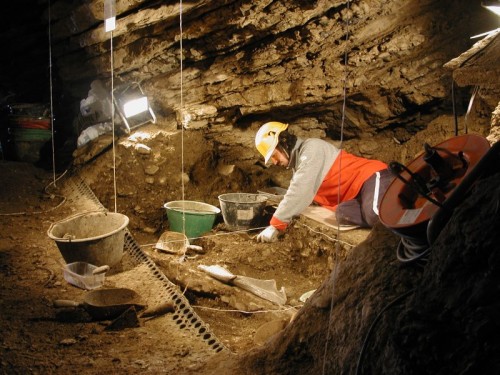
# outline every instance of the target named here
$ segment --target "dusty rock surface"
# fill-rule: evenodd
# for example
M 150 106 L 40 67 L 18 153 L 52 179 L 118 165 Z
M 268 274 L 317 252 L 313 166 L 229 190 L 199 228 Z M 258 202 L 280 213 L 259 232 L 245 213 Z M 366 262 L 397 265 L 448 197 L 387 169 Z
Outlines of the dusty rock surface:
M 452 72 L 443 65 L 468 49 L 475 41 L 469 37 L 497 27 L 496 19 L 476 2 L 465 1 L 369 0 L 343 1 L 262 1 L 256 4 L 249 0 L 187 2 L 181 9 L 178 2 L 154 3 L 142 1 L 118 1 L 116 6 L 117 28 L 113 34 L 114 85 L 134 81 L 140 82 L 149 98 L 160 123 L 169 123 L 168 131 L 182 125 L 192 130 L 204 129 L 218 151 L 224 164 L 243 164 L 246 170 L 254 164 L 252 135 L 260 122 L 271 120 L 285 121 L 305 136 L 318 136 L 339 139 L 345 88 L 346 104 L 344 139 L 363 139 L 367 146 L 361 152 L 368 158 L 394 146 L 394 138 L 401 145 L 441 115 L 453 116 L 451 96 Z M 29 39 L 24 30 L 16 32 L 13 24 L 0 34 L 3 42 L 12 46 L 13 55 L 19 63 L 6 62 L 9 73 L 21 67 L 22 73 L 3 75 L 15 96 L 44 88 L 40 101 L 49 102 L 47 85 L 32 85 L 32 65 L 46 59 L 48 16 L 51 20 L 56 128 L 61 137 L 77 136 L 75 122 L 79 115 L 80 101 L 86 98 L 94 81 L 100 80 L 108 93 L 110 89 L 111 34 L 103 31 L 103 2 L 95 0 L 76 5 L 60 1 L 53 2 L 49 12 L 46 4 L 40 4 L 31 18 L 40 17 L 42 25 L 31 21 Z M 477 116 L 469 121 L 489 124 L 490 114 L 498 102 L 498 94 L 482 85 L 475 102 Z M 460 79 L 454 90 L 457 114 L 463 116 L 475 81 Z M 484 77 L 496 76 L 482 67 L 473 71 Z M 183 31 L 181 36 L 180 21 L 181 14 Z M 20 80 L 28 75 L 25 85 Z M 9 18 L 16 19 L 16 11 Z
M 422 374 L 478 373 L 495 374 L 499 369 L 496 353 L 500 344 L 498 339 L 499 325 L 495 317 L 499 307 L 495 294 L 498 289 L 498 258 L 497 253 L 498 227 L 499 173 L 478 184 L 469 198 L 460 206 L 432 248 L 428 263 L 423 267 L 406 267 L 394 261 L 392 249 L 395 243 L 391 234 L 381 227 L 375 228 L 368 239 L 360 245 L 339 264 L 338 269 L 322 287 L 299 312 L 291 325 L 261 348 L 221 363 L 217 356 L 210 364 L 214 374 L 223 371 L 233 374 L 261 374 L 350 373 L 362 374 L 387 373 Z M 333 298 L 331 309 L 318 307 L 322 295 Z
M 52 223 L 75 213 L 69 203 L 62 196 L 53 194 L 58 189 L 44 189 L 53 181 L 52 174 L 24 163 L 2 162 L 0 167 L 5 178 L 2 184 L 0 254 L 0 276 L 2 283 L 0 302 L 3 319 L 1 325 L 2 337 L 0 347 L 1 354 L 0 371 L 5 374 L 42 373 L 136 373 L 140 371 L 150 371 L 154 373 L 175 373 L 181 369 L 185 374 L 195 370 L 213 351 L 207 349 L 207 345 L 198 340 L 188 343 L 182 331 L 172 330 L 172 326 L 160 318 L 143 322 L 141 327 L 115 331 L 106 331 L 109 321 L 97 322 L 82 308 L 56 309 L 53 305 L 56 299 L 67 299 L 79 302 L 83 301 L 86 292 L 66 282 L 63 276 L 62 268 L 65 263 L 54 242 L 47 235 L 47 231 Z M 106 281 L 105 287 L 116 286 Z M 160 336 L 154 333 L 163 332 Z

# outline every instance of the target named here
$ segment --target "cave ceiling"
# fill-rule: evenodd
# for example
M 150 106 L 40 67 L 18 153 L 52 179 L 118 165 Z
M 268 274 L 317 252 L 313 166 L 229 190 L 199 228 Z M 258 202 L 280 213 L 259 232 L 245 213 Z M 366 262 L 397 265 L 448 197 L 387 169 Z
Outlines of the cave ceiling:
M 269 0 L 256 2 L 245 0 L 188 1 L 116 1 L 116 29 L 111 33 L 103 30 L 104 2 L 100 0 L 67 3 L 62 1 L 40 1 L 35 5 L 22 0 L 5 15 L 9 20 L 2 29 L 0 36 L 11 53 L 2 57 L 2 89 L 16 93 L 21 100 L 47 100 L 51 93 L 66 112 L 77 113 L 79 101 L 86 97 L 92 81 L 100 80 L 109 86 L 113 74 L 114 84 L 133 81 L 140 82 L 160 118 L 170 122 L 192 119 L 191 128 L 204 128 L 215 134 L 222 134 L 235 127 L 244 129 L 270 117 L 293 123 L 315 135 L 340 136 L 340 119 L 345 118 L 344 135 L 349 138 L 368 136 L 401 126 L 418 127 L 442 113 L 451 112 L 452 71 L 444 65 L 468 50 L 476 41 L 469 37 L 497 27 L 498 20 L 481 6 L 479 1 L 395 0 L 319 1 Z M 464 73 L 455 77 L 463 90 L 457 89 L 458 109 L 465 112 L 471 85 L 477 84 Z M 489 103 L 498 102 L 498 89 L 495 83 L 480 92 Z

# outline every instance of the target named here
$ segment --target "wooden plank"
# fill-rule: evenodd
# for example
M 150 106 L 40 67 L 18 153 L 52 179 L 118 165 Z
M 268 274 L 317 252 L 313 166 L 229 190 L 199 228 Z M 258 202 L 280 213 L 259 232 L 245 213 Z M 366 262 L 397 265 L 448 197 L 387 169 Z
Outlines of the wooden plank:
M 360 226 L 350 225 L 341 225 L 339 226 L 336 220 L 334 211 L 328 209 L 324 207 L 320 206 L 311 205 L 304 210 L 301 215 L 313 220 L 326 226 L 342 231 L 346 231 L 356 229 Z
M 353 225 L 338 225 L 335 215 L 334 211 L 328 209 L 324 207 L 316 205 L 310 205 L 300 214 L 323 225 L 336 229 L 343 231 L 351 230 L 359 228 L 359 226 Z M 276 207 L 283 198 L 286 193 L 286 189 L 277 187 L 273 187 L 275 188 L 270 188 L 258 190 L 258 192 L 268 197 L 268 204 Z

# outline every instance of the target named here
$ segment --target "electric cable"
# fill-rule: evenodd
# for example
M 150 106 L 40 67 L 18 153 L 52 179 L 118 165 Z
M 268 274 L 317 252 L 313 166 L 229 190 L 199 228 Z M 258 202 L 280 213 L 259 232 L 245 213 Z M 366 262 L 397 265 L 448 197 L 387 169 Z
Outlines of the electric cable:
M 452 101 L 452 106 L 454 118 L 455 130 L 455 136 L 458 136 L 458 119 L 456 109 L 456 105 L 454 87 L 454 81 L 452 77 L 451 89 Z
M 476 96 L 479 91 L 479 86 L 475 86 L 472 93 L 469 103 L 467 111 L 464 118 L 464 128 L 465 134 L 468 134 L 468 119 Z
M 117 194 L 116 171 L 116 162 L 115 139 L 115 122 L 114 93 L 114 69 L 113 46 L 113 32 L 111 29 L 110 34 L 110 62 L 111 84 L 111 107 L 112 129 L 112 140 L 113 174 L 114 198 L 114 208 L 115 214 L 117 211 Z
M 329 240 L 335 243 L 335 242 L 338 243 L 352 247 L 354 247 L 357 245 L 349 243 L 345 241 L 341 240 L 337 237 L 338 238 L 333 238 L 322 232 L 315 230 L 307 225 L 306 224 L 298 223 L 299 225 L 303 226 L 313 233 L 319 234 L 325 237 Z M 337 234 L 338 236 L 338 231 Z
M 194 308 L 197 308 L 201 310 L 206 310 L 220 312 L 231 312 L 229 313 L 235 312 L 250 315 L 254 314 L 271 313 L 275 314 L 278 312 L 284 312 L 292 310 L 296 310 L 296 309 L 301 307 L 303 305 L 292 306 L 279 308 L 275 309 L 257 310 L 250 311 L 246 310 L 234 309 L 221 309 L 198 305 L 190 305 Z
M 358 357 L 355 374 L 358 375 L 361 373 L 361 366 L 364 355 L 368 341 L 370 338 L 374 328 L 380 319 L 383 313 L 389 309 L 389 308 L 403 300 L 410 295 L 416 291 L 416 287 L 404 293 L 387 304 L 377 315 L 370 326 L 368 331 L 364 339 L 362 347 Z
M 413 262 L 420 261 L 426 264 L 427 260 L 427 256 L 430 252 L 430 246 L 426 239 L 419 238 L 415 237 L 404 237 L 400 235 L 401 238 L 396 251 L 396 256 L 399 261 L 407 264 Z
M 219 232 L 211 234 L 206 234 L 202 236 L 195 237 L 191 237 L 191 240 L 208 238 L 224 236 L 229 236 L 242 234 L 246 234 L 250 232 L 253 232 L 265 229 L 267 226 L 261 227 L 254 227 L 256 228 L 238 230 L 222 233 Z M 341 244 L 345 246 L 348 246 L 352 248 L 357 245 L 349 243 L 348 242 L 333 238 L 322 232 L 317 231 L 313 229 L 307 225 L 301 223 L 297 223 L 302 226 L 303 226 L 313 233 L 319 234 L 325 237 L 332 242 Z M 175 243 L 186 242 L 183 238 L 182 240 L 176 240 L 162 241 L 163 244 L 171 243 Z M 140 247 L 148 247 L 155 246 L 158 242 L 154 243 L 149 243 L 140 245 Z
M 342 111 L 340 135 L 339 156 L 339 174 L 337 194 L 337 201 L 340 202 L 340 194 L 342 163 L 343 136 L 344 130 L 346 106 L 347 91 L 348 69 L 349 27 L 350 0 L 347 0 L 346 9 L 346 20 L 345 24 L 346 28 L 345 37 L 344 62 L 343 100 L 342 105 Z M 326 370 L 326 361 L 329 341 L 330 339 L 330 329 L 332 322 L 332 315 L 335 291 L 335 286 L 338 270 L 338 263 L 337 254 L 339 250 L 339 242 L 337 242 L 334 254 L 333 261 L 335 263 L 333 273 L 331 280 L 332 285 L 331 289 L 328 324 L 327 329 L 327 336 L 325 342 L 322 369 L 322 374 L 324 375 Z M 340 238 L 340 223 L 337 223 L 337 238 Z
M 420 260 L 426 261 L 425 257 L 427 256 L 430 251 L 430 245 L 428 244 L 427 237 L 425 234 L 410 236 L 397 232 L 400 238 L 400 241 L 396 250 L 396 256 L 399 261 L 405 263 L 409 263 Z M 412 172 L 409 168 L 398 162 L 393 161 L 389 165 L 389 169 L 394 176 L 400 180 L 418 195 L 421 196 L 430 202 L 441 208 L 444 206 L 441 203 L 430 197 L 430 190 L 426 183 L 420 175 Z M 409 174 L 412 180 L 405 179 L 401 174 L 403 170 Z
M 182 212 L 182 232 L 186 237 L 186 221 L 185 198 L 184 167 L 185 169 L 184 152 L 184 118 L 185 120 L 183 109 L 184 111 L 183 84 L 183 24 L 182 20 L 183 6 L 182 0 L 179 0 L 179 49 L 180 71 L 180 106 L 181 136 L 181 190 Z M 184 250 L 179 260 L 179 261 L 183 261 L 186 255 L 187 248 L 186 246 Z
M 26 212 L 4 213 L 0 213 L 0 216 L 12 216 L 31 215 L 35 215 L 40 214 L 47 213 L 56 209 L 62 206 L 66 201 L 66 197 L 62 195 L 56 194 L 51 194 L 46 190 L 53 184 L 55 188 L 56 186 L 56 181 L 57 181 L 63 177 L 68 171 L 67 169 L 64 173 L 63 173 L 53 181 L 44 187 L 44 189 L 45 193 L 49 194 L 52 196 L 62 198 L 61 202 L 60 202 L 55 206 L 46 210 L 40 211 Z
M 49 59 L 49 71 L 50 93 L 50 108 L 51 128 L 52 136 L 51 134 L 52 152 L 52 161 L 53 177 L 54 185 L 55 187 L 56 179 L 55 154 L 55 139 L 54 125 L 53 102 L 53 89 L 52 66 L 52 60 L 51 37 L 51 1 L 49 0 L 48 3 L 48 25 Z

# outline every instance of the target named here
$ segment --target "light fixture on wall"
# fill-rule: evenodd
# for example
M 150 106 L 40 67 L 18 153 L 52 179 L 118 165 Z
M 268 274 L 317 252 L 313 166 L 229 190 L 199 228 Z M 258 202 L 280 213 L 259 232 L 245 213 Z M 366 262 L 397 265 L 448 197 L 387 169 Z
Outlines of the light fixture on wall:
M 125 125 L 127 133 L 130 133 L 130 130 L 147 123 L 156 123 L 156 117 L 150 105 L 147 97 L 144 93 L 139 83 L 135 82 L 123 84 L 114 89 L 114 101 L 119 114 Z
M 492 12 L 499 16 L 500 16 L 500 1 L 496 0 L 483 0 L 480 5 Z
M 494 13 L 499 16 L 500 16 L 500 0 L 484 0 L 482 1 L 481 2 L 481 6 Z M 500 28 L 496 28 L 496 29 L 489 31 L 470 37 L 472 39 L 489 36 L 500 31 Z

